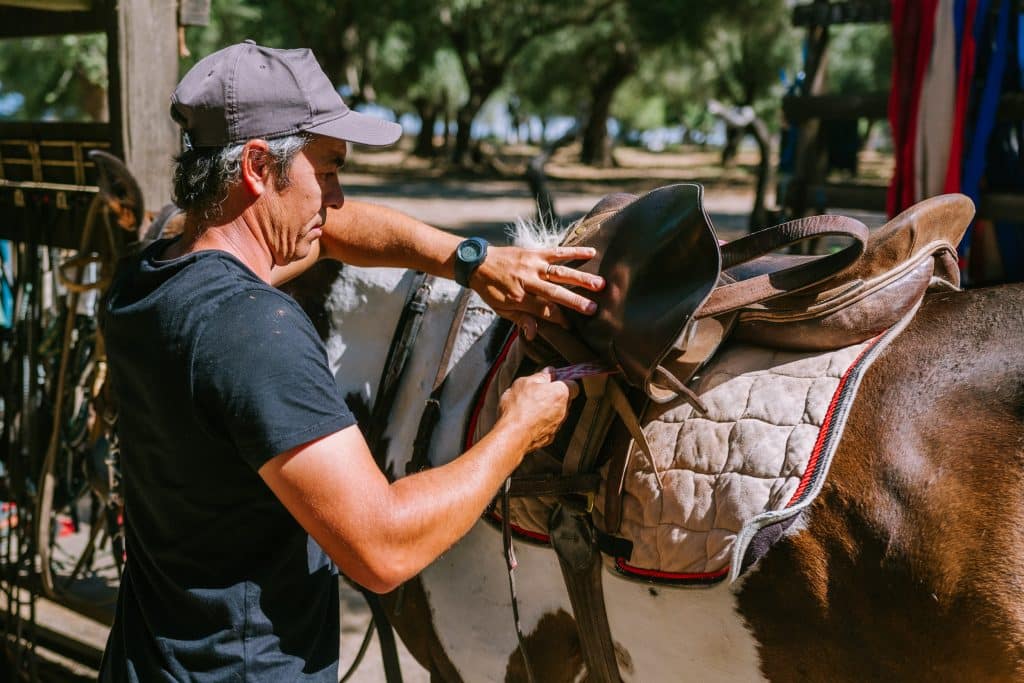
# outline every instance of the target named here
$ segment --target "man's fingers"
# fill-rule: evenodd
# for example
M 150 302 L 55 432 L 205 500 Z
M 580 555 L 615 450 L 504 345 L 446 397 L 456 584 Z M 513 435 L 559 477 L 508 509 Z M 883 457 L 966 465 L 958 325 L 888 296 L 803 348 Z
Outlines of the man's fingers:
M 596 303 L 587 298 L 560 285 L 552 283 L 546 283 L 538 288 L 535 294 L 546 302 L 559 305 L 547 307 L 552 311 L 552 316 L 543 315 L 539 317 L 557 322 L 554 314 L 560 314 L 557 307 L 562 306 L 574 311 L 588 315 L 593 314 L 597 309 Z
M 538 374 L 546 375 L 551 382 L 559 381 L 565 384 L 569 390 L 569 397 L 571 401 L 579 395 L 580 391 L 578 382 L 574 380 L 559 380 L 555 379 L 556 368 L 549 366 L 538 371 Z
M 579 395 L 580 391 L 578 382 L 574 380 L 561 380 L 566 384 L 569 389 L 569 396 L 570 400 L 575 399 Z
M 568 286 L 578 286 L 591 291 L 600 291 L 604 286 L 604 278 L 566 266 L 554 264 L 548 264 L 542 275 L 542 280 Z
M 596 255 L 596 250 L 591 247 L 567 247 L 563 246 L 553 248 L 549 250 L 547 255 L 549 259 L 554 262 L 560 262 L 580 260 L 588 260 L 592 258 Z

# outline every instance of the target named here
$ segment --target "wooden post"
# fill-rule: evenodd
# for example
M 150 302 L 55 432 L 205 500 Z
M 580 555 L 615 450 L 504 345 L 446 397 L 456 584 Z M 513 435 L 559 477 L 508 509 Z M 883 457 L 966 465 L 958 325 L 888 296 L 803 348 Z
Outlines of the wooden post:
M 171 201 L 172 157 L 179 151 L 180 141 L 178 131 L 169 114 L 170 96 L 178 79 L 177 2 L 173 0 L 117 0 L 114 17 L 116 31 L 109 32 L 108 52 L 112 58 L 109 89 L 111 122 L 121 141 L 120 153 L 141 187 L 147 211 L 154 211 Z

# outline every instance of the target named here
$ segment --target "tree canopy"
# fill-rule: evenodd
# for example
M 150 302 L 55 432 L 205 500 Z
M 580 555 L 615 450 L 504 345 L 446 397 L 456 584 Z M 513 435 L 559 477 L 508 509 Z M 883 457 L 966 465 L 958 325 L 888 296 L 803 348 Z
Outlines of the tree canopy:
M 608 120 L 615 119 L 620 139 L 636 140 L 642 131 L 679 125 L 695 136 L 713 125 L 705 105 L 710 97 L 735 106 L 752 105 L 767 122 L 776 120 L 782 86 L 780 74 L 798 71 L 802 32 L 791 28 L 787 0 L 575 0 L 520 0 L 512 4 L 501 0 L 303 0 L 212 0 L 211 25 L 186 30 L 191 56 L 180 61 L 182 70 L 219 47 L 248 38 L 275 47 L 311 46 L 325 70 L 353 106 L 375 104 L 391 109 L 397 115 L 414 114 L 422 123 L 414 151 L 424 156 L 446 155 L 459 164 L 472 159 L 474 125 L 486 103 L 496 101 L 514 124 L 532 119 L 534 132 L 556 118 L 575 121 L 584 161 L 600 165 L 609 161 Z M 102 36 L 70 36 L 62 38 L 0 41 L 0 117 L 103 119 L 106 62 Z M 885 89 L 891 60 L 887 26 L 835 30 L 828 65 L 831 91 L 858 92 Z M 452 134 L 439 143 L 434 134 L 439 129 Z

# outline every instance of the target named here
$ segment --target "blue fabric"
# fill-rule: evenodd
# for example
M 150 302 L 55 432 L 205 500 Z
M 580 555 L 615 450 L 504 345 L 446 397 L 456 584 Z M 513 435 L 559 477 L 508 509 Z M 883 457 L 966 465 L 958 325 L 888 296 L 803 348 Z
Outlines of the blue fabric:
M 989 151 L 990 159 L 986 176 L 989 187 L 993 190 L 1020 193 L 1024 188 L 1024 123 L 1019 122 L 1000 124 L 993 135 L 994 139 Z M 1024 223 L 1018 222 L 1003 221 L 995 223 L 995 233 L 1002 261 L 1006 281 L 1024 281 Z M 1019 90 L 1024 86 L 1024 43 L 1020 40 L 1024 32 L 1024 12 L 1018 12 L 1015 22 L 1010 21 L 1011 44 L 1016 46 L 1016 62 L 1011 61 L 1005 81 L 1007 88 Z
M 8 328 L 12 326 L 13 311 L 13 284 L 9 279 L 9 275 L 11 271 L 11 259 L 10 242 L 6 241 L 0 240 L 0 326 Z
M 959 73 L 961 59 L 962 45 L 966 15 L 966 6 L 967 0 L 955 0 L 954 5 L 954 19 L 955 41 L 956 54 L 955 59 L 955 67 Z
M 1000 96 L 1002 92 L 1003 79 L 1009 56 L 1009 0 L 999 0 L 998 15 L 994 25 L 987 20 L 989 4 L 988 0 L 980 0 L 978 7 L 978 21 L 975 27 L 975 35 L 977 39 L 979 67 L 987 63 L 987 69 L 976 71 L 975 82 L 983 82 L 974 118 L 974 126 L 965 137 L 965 157 L 961 191 L 978 204 L 980 196 L 980 186 L 985 170 L 988 146 L 994 126 Z M 969 249 L 973 226 L 967 230 L 959 249 L 962 256 Z

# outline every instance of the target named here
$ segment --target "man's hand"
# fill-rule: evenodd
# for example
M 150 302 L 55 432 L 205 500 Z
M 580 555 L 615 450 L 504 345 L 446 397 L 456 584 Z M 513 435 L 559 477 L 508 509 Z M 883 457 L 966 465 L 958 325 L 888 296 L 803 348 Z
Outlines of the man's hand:
M 570 402 L 579 394 L 578 384 L 573 381 L 554 381 L 552 368 L 545 368 L 537 373 L 519 378 L 502 394 L 499 403 L 499 423 L 506 423 L 518 433 L 528 435 L 532 440 L 525 451 L 534 451 L 551 443 L 567 415 Z
M 499 314 L 515 322 L 522 330 L 527 339 L 533 339 L 536 333 L 538 318 L 566 326 L 566 322 L 560 306 L 585 314 L 594 314 L 597 305 L 586 297 L 572 291 L 569 287 L 579 287 L 589 291 L 600 291 L 604 285 L 603 278 L 562 265 L 566 262 L 588 260 L 596 254 L 590 247 L 560 247 L 544 249 L 527 249 L 516 247 L 492 247 L 488 251 L 487 257 L 470 278 L 471 287 Z

